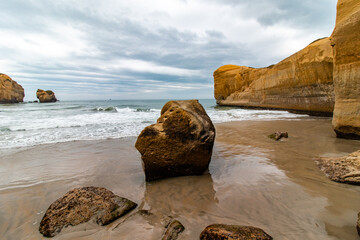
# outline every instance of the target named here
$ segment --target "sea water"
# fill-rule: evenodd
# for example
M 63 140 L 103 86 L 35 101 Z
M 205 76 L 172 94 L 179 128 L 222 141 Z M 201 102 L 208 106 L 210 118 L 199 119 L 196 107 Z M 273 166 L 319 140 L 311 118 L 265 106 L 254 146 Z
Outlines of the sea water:
M 119 138 L 132 136 L 136 136 L 147 126 L 156 122 L 156 120 L 160 115 L 161 108 L 169 100 L 110 100 L 106 101 L 61 101 L 54 103 L 34 103 L 6 104 L 0 105 L 0 149 L 33 146 L 42 144 L 73 141 L 78 140 L 98 140 L 112 138 Z M 251 110 L 232 107 L 225 107 L 217 106 L 215 100 L 209 99 L 205 100 L 199 100 L 214 123 L 248 120 L 273 120 L 296 119 L 302 118 L 305 116 L 290 113 L 286 111 L 260 110 Z

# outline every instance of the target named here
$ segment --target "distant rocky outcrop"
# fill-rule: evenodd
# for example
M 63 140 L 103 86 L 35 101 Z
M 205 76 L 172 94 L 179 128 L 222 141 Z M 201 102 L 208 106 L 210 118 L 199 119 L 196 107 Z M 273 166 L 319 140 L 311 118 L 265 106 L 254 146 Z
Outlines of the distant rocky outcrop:
M 70 191 L 50 205 L 45 214 L 40 224 L 39 231 L 46 237 L 53 237 L 62 230 L 62 228 L 69 226 L 74 226 L 88 221 L 93 217 L 99 225 L 105 225 L 117 219 L 137 207 L 137 204 L 125 198 L 120 197 L 105 188 L 95 187 L 84 187 L 82 188 L 77 188 Z
M 13 80 L 8 76 L 4 74 L 0 73 L 0 103 L 16 103 L 23 102 L 23 100 L 24 96 L 25 96 L 23 87 Z
M 329 157 L 327 158 L 323 157 L 316 160 L 317 164 L 322 171 L 326 173 L 327 176 L 333 181 L 357 185 L 360 185 L 360 151 L 352 153 L 347 156 L 338 158 L 334 157 Z
M 170 101 L 165 104 L 161 111 L 161 115 L 156 124 L 151 125 L 147 127 L 140 133 L 135 146 L 142 155 L 143 164 L 147 181 L 170 177 L 189 175 L 199 175 L 206 171 L 211 160 L 212 152 L 215 136 L 215 129 L 209 117 L 200 103 L 196 100 L 188 100 L 184 101 Z
M 200 236 L 200 240 L 272 240 L 273 238 L 261 229 L 259 228 L 248 226 L 227 225 L 221 224 L 214 224 L 205 228 L 202 232 Z
M 334 81 L 336 101 L 334 110 L 333 125 L 335 131 L 339 137 L 360 139 L 360 0 L 339 0 L 337 6 L 337 10 L 336 25 L 331 37 L 331 41 L 334 51 Z
M 43 91 L 45 90 L 39 89 L 38 89 L 36 93 L 36 95 L 40 102 L 41 103 L 56 102 L 57 100 L 56 96 L 55 98 L 55 93 L 53 91 L 49 90 Z
M 331 115 L 334 106 L 333 71 L 333 56 L 329 38 L 324 38 L 314 42 L 305 48 L 275 65 L 264 68 L 254 68 L 242 66 L 230 65 L 226 65 L 221 67 L 214 72 L 215 94 L 215 98 L 218 104 L 223 105 L 230 105 L 246 107 L 255 107 L 301 111 L 317 114 Z

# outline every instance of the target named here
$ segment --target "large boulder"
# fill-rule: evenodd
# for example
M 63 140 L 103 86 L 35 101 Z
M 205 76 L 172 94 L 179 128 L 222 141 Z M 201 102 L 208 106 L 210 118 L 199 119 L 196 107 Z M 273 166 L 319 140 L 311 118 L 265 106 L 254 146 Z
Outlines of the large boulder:
M 56 96 L 55 98 L 55 93 L 53 91 L 49 90 L 45 91 L 41 89 L 38 89 L 36 93 L 36 95 L 40 102 L 41 103 L 56 102 L 57 100 Z
M 185 101 L 170 101 L 165 104 L 161 111 L 161 115 L 155 124 L 148 126 L 140 133 L 135 146 L 142 155 L 143 165 L 146 177 L 146 181 L 150 181 L 163 178 L 187 175 L 199 175 L 206 171 L 211 160 L 212 152 L 215 136 L 215 129 L 210 119 L 201 104 L 196 100 L 187 100 Z
M 13 80 L 8 76 L 0 73 L 0 103 L 16 103 L 23 102 L 23 100 L 24 96 L 25 96 L 23 87 Z
M 259 228 L 248 226 L 227 225 L 221 224 L 214 224 L 205 228 L 202 232 L 200 236 L 200 240 L 272 240 L 273 238 L 261 229 Z
M 333 126 L 335 131 L 339 137 L 360 139 L 360 53 L 360 0 L 339 0 L 337 6 L 337 10 L 336 25 L 331 37 L 331 42 L 334 52 L 334 83 L 336 100 L 333 121 Z
M 99 225 L 106 225 L 127 213 L 137 207 L 137 204 L 125 198 L 120 197 L 105 188 L 97 187 L 84 187 L 82 188 L 77 188 L 70 191 L 50 205 L 45 214 L 40 224 L 39 231 L 46 237 L 53 237 L 62 230 L 62 228 L 69 226 L 74 226 L 89 221 L 93 216 Z
M 328 177 L 333 181 L 357 185 L 360 185 L 360 151 L 352 153 L 347 156 L 338 158 L 334 157 L 329 157 L 327 158 L 323 157 L 316 160 L 317 164 L 321 170 L 325 172 Z
M 229 105 L 254 108 L 259 108 L 282 109 L 304 112 L 316 115 L 332 115 L 334 105 L 333 70 L 333 56 L 329 37 L 315 41 L 302 50 L 274 65 L 264 68 L 253 68 L 244 66 L 228 65 L 222 66 L 214 72 L 214 95 L 216 100 L 219 105 Z

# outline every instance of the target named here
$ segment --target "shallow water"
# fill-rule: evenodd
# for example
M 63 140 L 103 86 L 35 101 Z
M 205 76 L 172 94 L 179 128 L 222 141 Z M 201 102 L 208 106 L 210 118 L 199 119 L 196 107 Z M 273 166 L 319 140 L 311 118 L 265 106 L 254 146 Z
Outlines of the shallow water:
M 360 207 L 360 187 L 331 182 L 315 165 L 314 156 L 341 156 L 360 149 L 360 141 L 336 139 L 331 127 L 331 119 L 316 119 L 314 120 L 258 122 L 250 121 L 216 124 L 217 136 L 212 160 L 208 172 L 201 176 L 191 176 L 174 178 L 146 183 L 141 164 L 140 155 L 133 146 L 136 138 L 132 137 L 119 139 L 92 141 L 82 141 L 36 146 L 15 151 L 3 152 L 0 156 L 0 239 L 42 239 L 38 229 L 41 218 L 49 205 L 72 188 L 86 186 L 102 186 L 121 196 L 128 198 L 139 204 L 139 209 L 147 209 L 159 216 L 172 216 L 181 221 L 186 229 L 179 239 L 199 239 L 200 232 L 208 225 L 215 223 L 250 225 L 260 227 L 276 239 L 357 239 L 355 224 Z M 53 239 L 156 239 L 163 233 L 157 220 L 146 220 L 139 218 L 131 218 L 123 225 L 120 219 L 105 227 L 101 227 L 91 222 L 74 227 L 68 227 Z M 289 132 L 289 138 L 279 142 L 268 139 L 267 135 L 279 130 Z

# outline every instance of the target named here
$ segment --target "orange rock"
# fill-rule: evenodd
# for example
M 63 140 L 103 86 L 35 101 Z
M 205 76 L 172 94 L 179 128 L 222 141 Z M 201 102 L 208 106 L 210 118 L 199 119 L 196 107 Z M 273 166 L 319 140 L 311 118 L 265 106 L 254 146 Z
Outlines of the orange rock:
M 270 66 L 266 68 L 254 68 L 242 66 L 230 65 L 226 65 L 221 67 L 214 72 L 215 94 L 215 98 L 220 105 L 230 105 L 246 107 L 255 107 L 279 109 L 294 110 L 325 114 L 327 115 L 332 113 L 334 104 L 333 74 L 333 54 L 329 38 L 324 38 L 314 42 L 302 50 L 296 53 L 275 65 Z
M 24 91 L 23 87 L 13 80 L 8 76 L 0 73 L 0 103 L 16 103 L 23 102 L 24 95 Z
M 57 100 L 53 91 L 49 90 L 45 91 L 40 89 L 38 89 L 36 95 L 40 102 L 41 103 L 54 102 L 58 101 Z
M 336 101 L 334 110 L 333 125 L 335 131 L 339 137 L 352 138 L 360 139 L 360 0 L 338 0 L 336 25 L 331 37 L 331 41 L 334 51 L 334 81 Z

